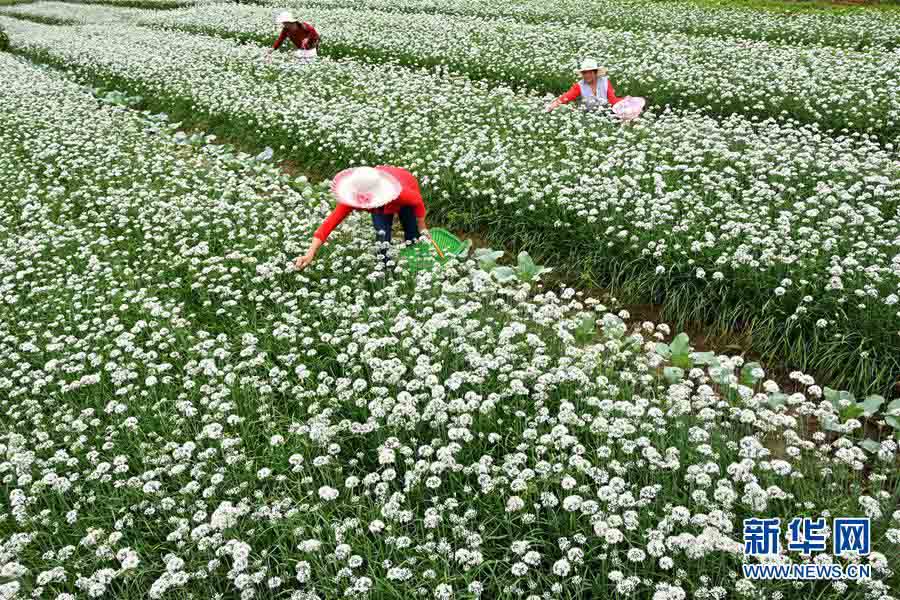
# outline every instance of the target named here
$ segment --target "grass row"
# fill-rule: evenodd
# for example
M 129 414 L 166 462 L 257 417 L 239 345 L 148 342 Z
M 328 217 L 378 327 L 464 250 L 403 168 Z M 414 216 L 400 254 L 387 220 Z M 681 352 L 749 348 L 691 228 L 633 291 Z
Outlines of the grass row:
M 784 15 L 817 13 L 828 14 L 857 14 L 874 11 L 883 11 L 887 13 L 896 13 L 900 7 L 900 0 L 863 0 L 856 2 L 845 0 L 685 0 L 685 2 L 706 8 L 715 9 L 748 9 L 773 12 Z M 670 0 L 648 0 L 648 2 L 667 2 Z
M 684 88 L 663 75 L 649 78 L 623 71 L 614 73 L 612 80 L 619 94 L 646 97 L 650 106 L 695 109 L 700 107 L 711 114 L 722 116 L 738 114 L 751 118 L 767 119 L 780 112 L 779 118 L 788 118 L 834 131 L 848 130 L 873 135 L 883 143 L 892 143 L 900 133 L 900 127 L 887 123 L 870 131 L 862 121 L 854 121 L 849 113 L 821 116 L 812 112 L 804 102 L 792 100 L 788 97 L 774 107 L 748 102 L 739 95 L 719 96 L 713 100 L 706 89 Z M 423 54 L 398 48 L 384 49 L 360 43 L 330 39 L 319 48 L 320 55 L 334 59 L 350 58 L 379 63 L 392 63 L 414 68 L 445 68 L 474 80 L 495 83 L 525 92 L 550 93 L 558 95 L 569 89 L 575 77 L 566 70 L 537 70 L 525 63 L 500 70 L 477 59 L 434 54 Z M 251 31 L 230 31 L 219 28 L 183 23 L 158 24 L 146 22 L 141 25 L 187 32 L 265 46 L 271 45 L 274 36 Z
M 55 0 L 71 4 L 104 5 L 114 7 L 133 8 L 153 10 L 168 10 L 187 7 L 196 4 L 190 0 Z M 38 3 L 41 0 L 0 0 L 0 6 L 10 6 Z

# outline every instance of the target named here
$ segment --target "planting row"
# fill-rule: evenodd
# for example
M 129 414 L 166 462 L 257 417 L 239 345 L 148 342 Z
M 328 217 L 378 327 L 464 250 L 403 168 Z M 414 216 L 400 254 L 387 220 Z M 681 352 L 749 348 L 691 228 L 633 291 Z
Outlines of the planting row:
M 720 37 L 741 37 L 746 39 L 796 44 L 829 45 L 851 49 L 877 47 L 892 49 L 900 46 L 900 11 L 863 10 L 828 13 L 821 11 L 783 13 L 735 6 L 713 8 L 690 1 L 600 0 L 562 0 L 555 2 L 535 0 L 311 0 L 297 4 L 302 10 L 312 6 L 460 16 L 509 17 L 524 21 L 541 23 L 552 21 L 568 24 L 572 28 L 588 26 L 640 32 L 651 31 Z M 255 3 L 281 7 L 280 0 L 263 0 Z
M 386 277 L 371 246 L 371 224 L 360 217 L 345 222 L 332 248 L 301 275 L 287 265 L 332 202 L 325 192 L 199 135 L 178 134 L 165 118 L 106 106 L 140 100 L 120 93 L 91 94 L 53 75 L 0 55 L 4 84 L 0 89 L 0 212 L 0 407 L 0 522 L 0 593 L 3 597 L 70 598 L 265 597 L 305 600 L 345 597 L 403 598 L 624 596 L 673 598 L 792 593 L 850 598 L 886 597 L 899 583 L 884 551 L 900 539 L 900 514 L 895 507 L 897 444 L 890 440 L 859 447 L 859 421 L 848 420 L 835 432 L 806 438 L 805 420 L 787 414 L 786 408 L 828 423 L 837 413 L 808 376 L 793 375 L 800 392 L 787 396 L 755 366 L 719 356 L 713 369 L 687 368 L 695 360 L 683 338 L 660 345 L 669 330 L 646 322 L 630 333 L 618 316 L 572 290 L 545 291 L 535 282 L 502 284 L 471 260 L 413 280 L 399 272 Z M 865 515 L 872 519 L 873 552 L 866 557 L 820 558 L 871 565 L 873 577 L 858 583 L 802 583 L 802 587 L 741 579 L 741 520 L 750 516 L 792 517 L 799 514 Z M 785 442 L 775 456 L 765 445 L 772 435 Z
M 222 0 L 66 0 L 67 3 L 74 5 L 85 5 L 104 6 L 125 7 L 156 10 L 171 9 L 200 4 L 207 3 L 213 4 Z
M 644 96 L 655 106 L 703 107 L 715 114 L 738 114 L 792 118 L 836 130 L 845 129 L 872 133 L 889 142 L 900 132 L 900 53 L 883 51 L 857 52 L 822 46 L 801 47 L 673 34 L 623 32 L 612 29 L 580 29 L 561 24 L 528 25 L 511 20 L 420 14 L 395 14 L 349 9 L 303 9 L 302 17 L 313 22 L 326 40 L 320 52 L 330 57 L 368 58 L 417 66 L 445 66 L 468 77 L 558 94 L 567 89 L 577 78 L 574 70 L 584 56 L 598 56 L 609 69 L 618 95 Z M 271 45 L 276 34 L 271 9 L 249 5 L 205 5 L 177 11 L 118 11 L 94 7 L 76 8 L 64 3 L 41 3 L 13 8 L 6 12 L 40 18 L 72 19 L 84 22 L 132 21 L 155 26 L 174 27 Z
M 734 116 L 718 120 L 692 112 L 649 113 L 637 127 L 621 127 L 604 116 L 562 112 L 545 115 L 542 99 L 457 78 L 392 66 L 328 60 L 301 66 L 289 58 L 264 66 L 257 48 L 190 34 L 120 26 L 114 39 L 105 27 L 54 27 L 1 18 L 18 50 L 67 67 L 88 83 L 105 82 L 164 104 L 181 117 L 216 128 L 216 132 L 250 143 L 265 144 L 309 169 L 327 172 L 350 164 L 384 162 L 405 165 L 422 178 L 431 204 L 457 223 L 486 226 L 498 237 L 523 241 L 602 281 L 628 287 L 635 298 L 668 299 L 677 319 L 717 315 L 723 324 L 750 323 L 756 340 L 787 350 L 796 364 L 835 372 L 860 386 L 891 384 L 898 367 L 900 255 L 897 205 L 900 192 L 896 155 L 871 142 L 826 136 L 810 128 L 775 122 L 753 122 Z

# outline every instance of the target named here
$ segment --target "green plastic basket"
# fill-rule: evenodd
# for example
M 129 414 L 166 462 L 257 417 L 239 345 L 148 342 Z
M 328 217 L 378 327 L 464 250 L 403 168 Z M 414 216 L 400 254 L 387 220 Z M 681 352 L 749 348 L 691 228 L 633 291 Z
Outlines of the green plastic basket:
M 427 241 L 423 241 L 402 250 L 399 255 L 406 260 L 410 272 L 431 271 L 436 263 L 443 263 L 447 258 L 467 252 L 471 242 L 461 240 L 445 229 L 439 228 L 434 228 L 430 230 L 431 237 L 444 254 L 445 259 L 441 260 L 431 243 Z

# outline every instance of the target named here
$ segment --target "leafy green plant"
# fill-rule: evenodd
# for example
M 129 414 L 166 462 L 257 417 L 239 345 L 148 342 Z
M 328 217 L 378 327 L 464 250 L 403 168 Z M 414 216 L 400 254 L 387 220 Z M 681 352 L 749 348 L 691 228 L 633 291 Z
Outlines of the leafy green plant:
M 527 282 L 537 281 L 542 274 L 550 272 L 551 268 L 536 265 L 527 252 L 521 251 L 518 256 L 517 274 L 520 280 Z
M 577 342 L 584 343 L 590 341 L 595 337 L 597 330 L 597 320 L 594 313 L 584 313 L 579 316 L 578 324 L 575 330 L 575 336 Z
M 685 371 L 696 366 L 705 366 L 709 368 L 710 377 L 717 383 L 721 385 L 728 385 L 732 383 L 733 370 L 725 368 L 713 352 L 692 352 L 689 336 L 683 332 L 675 336 L 671 343 L 657 343 L 655 349 L 658 354 L 670 362 L 670 366 L 664 368 L 663 375 L 667 381 L 674 383 L 683 379 Z M 740 384 L 750 387 L 754 386 L 766 375 L 758 362 L 748 362 L 742 366 L 738 380 Z M 786 397 L 776 402 L 773 408 L 785 403 Z
M 106 90 L 102 88 L 90 88 L 93 95 L 102 103 L 110 105 L 126 107 L 134 107 L 143 101 L 143 97 L 139 95 L 130 95 L 124 92 L 117 90 Z
M 663 373 L 664 378 L 670 383 L 676 383 L 682 380 L 685 374 L 684 369 L 678 367 L 674 367 L 670 366 L 664 368 Z
M 670 344 L 659 342 L 656 346 L 656 352 L 668 360 L 675 367 L 682 369 L 690 369 L 693 365 L 693 361 L 690 351 L 689 336 L 683 332 L 677 335 Z
M 504 252 L 499 250 L 494 250 L 490 248 L 479 248 L 474 251 L 473 258 L 478 262 L 479 268 L 487 272 L 490 272 L 497 267 L 496 261 L 503 256 Z
M 832 431 L 840 431 L 840 423 L 848 420 L 874 416 L 885 401 L 881 395 L 869 395 L 862 402 L 857 402 L 853 394 L 848 391 L 840 391 L 825 387 L 823 391 L 825 399 L 830 402 L 835 411 L 835 416 L 823 420 L 823 428 Z M 892 405 L 900 405 L 896 400 Z
M 895 436 L 900 441 L 900 398 L 891 402 L 887 407 L 885 413 L 885 423 L 892 428 Z
M 502 256 L 503 252 L 488 249 L 480 253 L 476 252 L 475 256 L 479 261 L 483 269 L 492 273 L 496 280 L 502 284 L 517 278 L 522 282 L 529 283 L 539 280 L 541 275 L 551 271 L 552 268 L 536 265 L 527 252 L 523 251 L 519 253 L 516 267 L 496 266 L 496 260 Z

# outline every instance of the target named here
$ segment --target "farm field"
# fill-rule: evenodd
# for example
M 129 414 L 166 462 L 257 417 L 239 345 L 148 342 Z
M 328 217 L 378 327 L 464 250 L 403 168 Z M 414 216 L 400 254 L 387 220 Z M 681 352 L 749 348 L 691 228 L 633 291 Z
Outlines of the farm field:
M 303 9 L 306 17 L 333 34 L 323 54 L 330 57 L 399 62 L 404 65 L 426 67 L 441 66 L 469 78 L 522 89 L 562 92 L 572 84 L 572 68 L 589 48 L 614 64 L 614 85 L 635 95 L 649 96 L 656 105 L 706 110 L 714 115 L 783 116 L 837 130 L 865 133 L 892 140 L 900 130 L 900 98 L 881 92 L 897 85 L 896 73 L 900 68 L 900 58 L 890 45 L 861 51 L 816 44 L 803 46 L 690 35 L 679 33 L 639 32 L 602 28 L 573 27 L 566 23 L 529 24 L 508 18 L 487 19 L 480 16 L 458 16 L 449 21 L 444 14 L 394 13 L 355 8 Z M 44 2 L 7 9 L 10 14 L 38 19 L 88 23 L 113 20 L 228 37 L 242 41 L 265 43 L 271 38 L 272 8 L 253 5 L 203 5 L 180 11 L 124 10 L 115 12 L 93 4 L 78 9 L 66 3 Z
M 278 4 L 34 1 L 0 7 L 0 26 L 9 40 L 0 68 L 0 598 L 279 598 L 305 600 L 340 598 L 644 598 L 659 600 L 742 598 L 898 599 L 900 526 L 900 307 L 899 11 L 800 13 L 794 21 L 766 11 L 676 2 L 408 0 L 315 1 L 290 7 L 322 32 L 321 59 L 302 65 L 285 51 L 264 62 Z M 370 220 L 352 215 L 304 272 L 290 264 L 333 205 L 326 177 L 349 165 L 401 164 L 420 178 L 432 225 L 471 232 L 516 256 L 483 248 L 429 272 L 412 275 L 393 247 L 387 268 L 376 257 Z M 869 517 L 873 552 L 863 556 L 783 552 L 756 560 L 744 556 L 744 518 Z M 628 127 L 606 114 L 543 107 L 574 81 L 573 69 L 584 55 L 601 57 L 619 94 L 646 96 L 649 108 Z M 744 577 L 741 564 L 869 565 L 872 576 L 856 581 L 762 581 Z M 699 321 L 712 331 L 741 330 L 750 345 L 726 355 L 697 349 L 679 328 Z M 624 303 L 660 303 L 673 325 L 632 319 Z
M 474 77 L 469 71 L 415 67 L 365 51 L 300 69 L 288 60 L 264 66 L 259 45 L 183 31 L 185 22 L 204 29 L 216 29 L 203 16 L 217 13 L 207 8 L 145 12 L 37 3 L 9 10 L 85 20 L 133 18 L 145 25 L 117 25 L 117 36 L 143 51 L 125 54 L 112 51 L 119 40 L 101 35 L 109 25 L 55 26 L 0 17 L 22 53 L 67 68 L 83 83 L 126 90 L 156 102 L 155 107 L 227 137 L 277 149 L 280 156 L 323 174 L 352 163 L 378 161 L 414 166 L 431 190 L 430 206 L 457 227 L 487 229 L 494 240 L 522 244 L 548 260 L 568 264 L 593 284 L 613 288 L 629 301 L 664 301 L 667 317 L 678 323 L 702 317 L 724 331 L 740 326 L 752 333 L 755 351 L 803 369 L 827 374 L 834 384 L 884 392 L 897 380 L 900 319 L 896 307 L 898 288 L 897 152 L 893 142 L 859 131 L 828 129 L 822 124 L 728 112 L 725 107 L 701 109 L 653 105 L 640 126 L 626 129 L 606 120 L 564 111 L 548 117 L 540 110 L 549 97 Z M 232 17 L 229 27 L 261 27 L 264 9 L 223 7 L 218 12 Z M 893 108 L 871 113 L 882 134 L 893 127 Z M 897 59 L 895 53 L 873 52 L 868 68 L 873 72 Z M 297 146 L 291 121 L 316 134 Z M 897 69 L 886 68 L 882 90 L 896 90 Z M 879 103 L 897 103 L 898 93 L 884 93 Z M 810 90 L 838 89 L 820 82 L 807 84 Z M 365 136 L 349 139 L 347 123 Z M 281 82 L 286 72 L 297 85 L 288 88 Z M 829 91 L 808 95 L 812 106 Z M 833 100 L 849 106 L 839 90 Z M 365 97 L 352 88 L 366 84 Z M 874 88 L 857 94 L 876 95 Z

